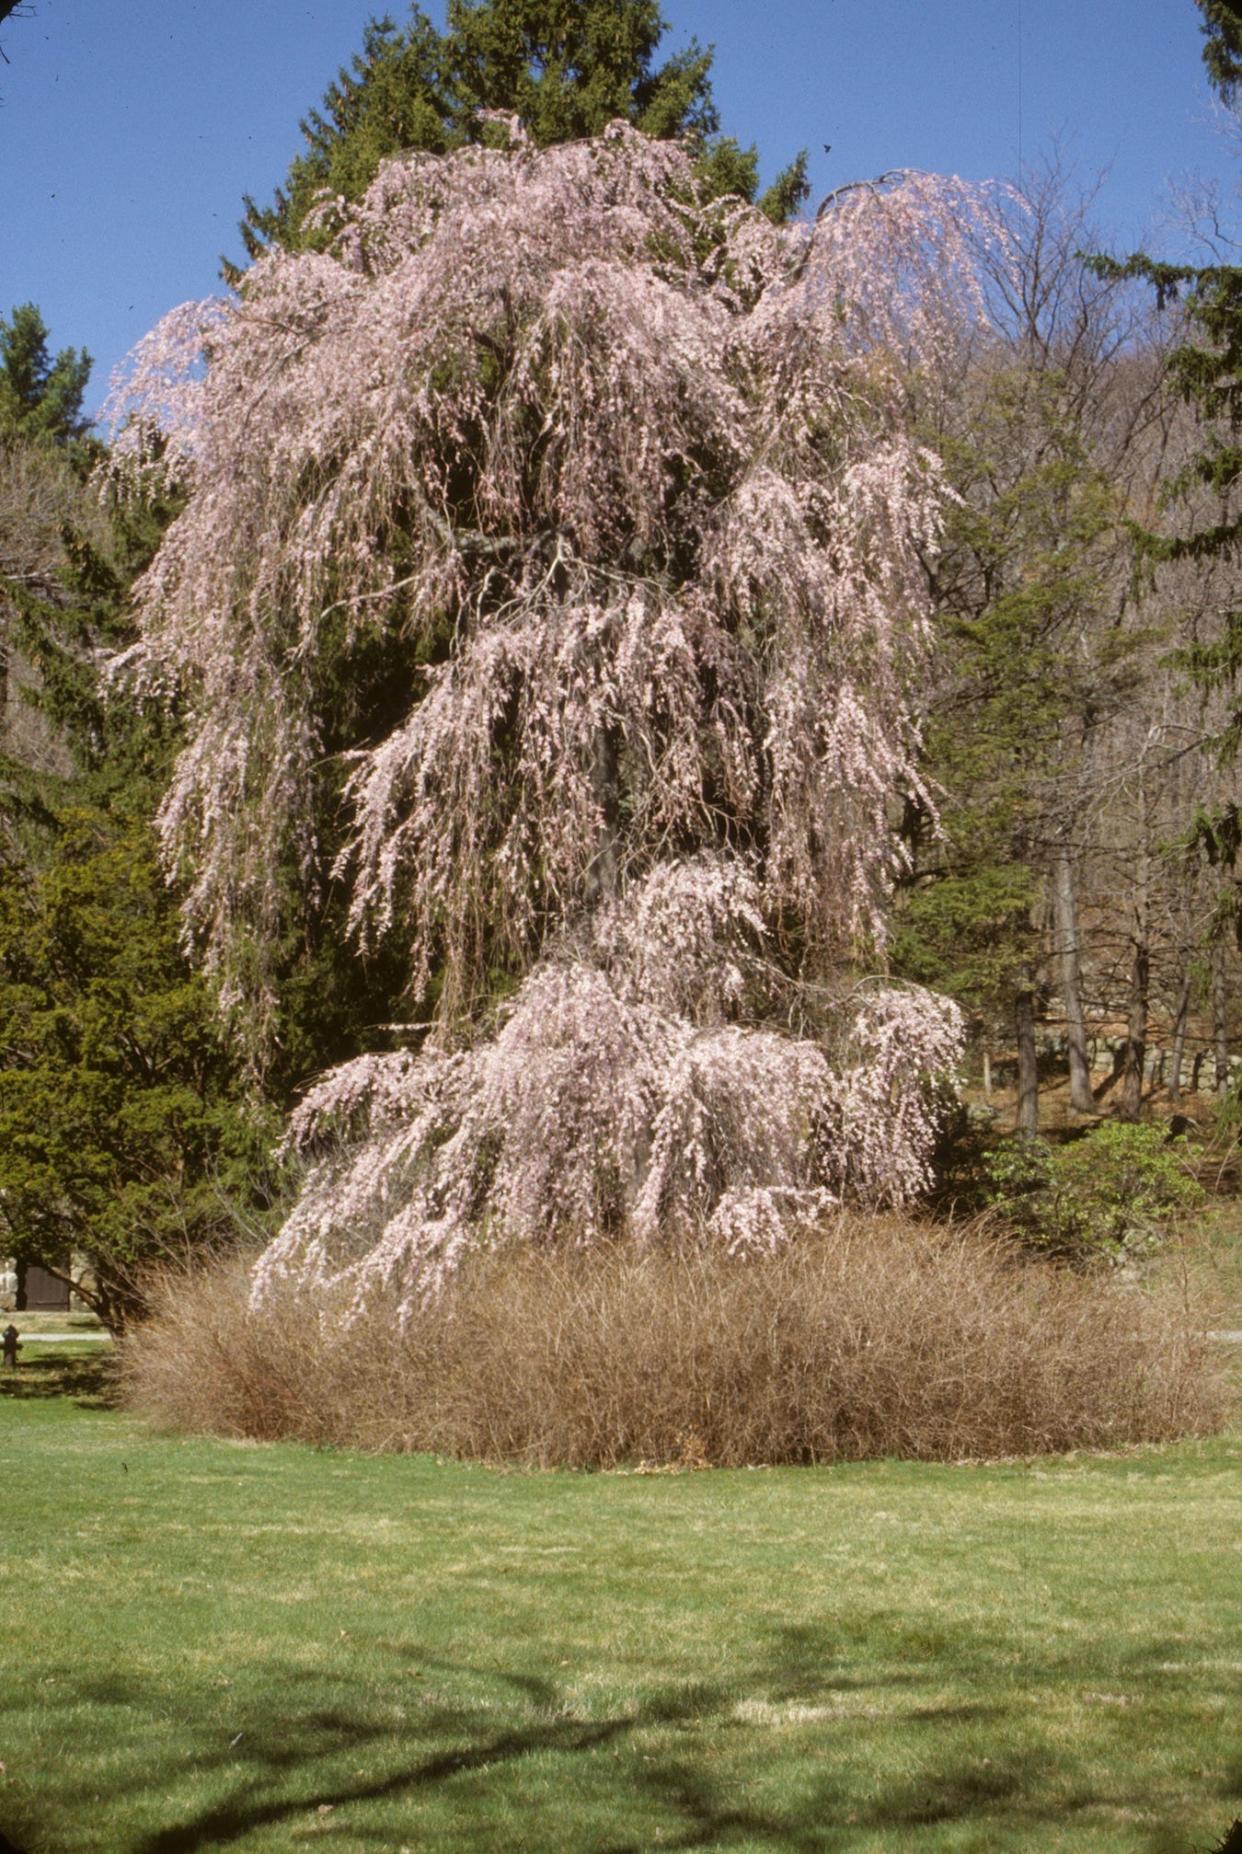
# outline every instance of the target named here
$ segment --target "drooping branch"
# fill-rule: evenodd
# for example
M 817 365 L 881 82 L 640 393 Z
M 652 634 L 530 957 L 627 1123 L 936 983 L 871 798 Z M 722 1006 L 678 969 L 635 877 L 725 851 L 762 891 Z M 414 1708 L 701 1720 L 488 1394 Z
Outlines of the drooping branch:
M 406 1300 L 439 1289 L 480 1239 L 588 1245 L 622 1235 L 647 1244 L 704 1232 L 737 1253 L 771 1249 L 843 1199 L 891 1203 L 923 1188 L 936 1117 L 927 1078 L 949 1072 L 961 1046 L 957 1007 L 917 990 L 871 989 L 840 1010 L 831 1047 L 727 1020 L 760 980 L 763 927 L 758 886 L 735 864 L 703 859 L 656 875 L 603 917 L 597 939 L 536 966 L 505 1013 L 496 1036 L 469 1050 L 363 1058 L 331 1075 L 310 1093 L 291 1123 L 290 1138 L 313 1162 L 299 1205 L 260 1265 L 256 1291 L 267 1295 L 292 1275 L 355 1304 L 396 1283 Z
M 597 141 L 550 148 L 476 149 L 387 163 L 358 208 L 325 203 L 328 252 L 262 257 L 232 304 L 188 307 L 148 340 L 117 407 L 136 416 L 117 442 L 118 467 L 179 473 L 188 499 L 138 592 L 143 643 L 126 668 L 185 704 L 189 735 L 160 818 L 168 865 L 184 876 L 188 928 L 252 1028 L 271 1015 L 269 955 L 303 897 L 340 884 L 359 945 L 396 939 L 408 952 L 412 991 L 437 998 L 432 1047 L 383 1072 L 403 1104 L 392 1128 L 379 1116 L 348 1186 L 329 1168 L 331 1203 L 353 1203 L 393 1267 L 435 1268 L 483 1226 L 533 1233 L 527 1184 L 507 1186 L 495 1143 L 516 1112 L 505 1065 L 544 1011 L 566 1026 L 546 1075 L 541 1125 L 571 1119 L 602 1158 L 553 1225 L 588 1232 L 711 1219 L 740 1193 L 827 1192 L 907 1195 L 923 1173 L 930 1118 L 893 1119 L 884 1085 L 832 1079 L 872 1069 L 848 1054 L 859 1014 L 808 1010 L 822 1043 L 767 1028 L 763 996 L 728 953 L 687 992 L 671 950 L 655 951 L 650 898 L 690 875 L 700 903 L 726 920 L 744 883 L 751 930 L 792 985 L 876 956 L 899 852 L 893 804 L 918 784 L 911 686 L 928 649 L 927 554 L 936 546 L 944 491 L 938 464 L 905 429 L 908 371 L 934 368 L 982 304 L 970 256 L 984 204 L 961 185 L 909 174 L 841 198 L 814 228 L 776 226 L 742 201 L 706 199 L 686 153 L 617 124 Z M 660 1170 L 674 1124 L 725 1140 L 695 1186 Z M 328 1198 L 313 1185 L 287 1252 L 326 1257 Z M 954 1033 L 912 1035 L 912 1100 Z M 480 1044 L 468 1027 L 503 980 L 518 1000 Z M 384 662 L 383 701 L 367 709 L 354 669 Z M 399 1223 L 362 1211 L 369 1177 Z M 818 1126 L 832 1127 L 833 1157 L 815 1157 Z M 903 1128 L 887 1162 L 879 1127 Z

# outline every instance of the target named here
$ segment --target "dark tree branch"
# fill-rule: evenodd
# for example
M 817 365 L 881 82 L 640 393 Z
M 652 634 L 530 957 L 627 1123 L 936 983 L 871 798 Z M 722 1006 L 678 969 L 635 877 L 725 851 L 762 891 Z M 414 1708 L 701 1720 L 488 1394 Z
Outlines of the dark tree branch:
M 21 0 L 0 0 L 0 26 L 10 17 L 30 17 L 32 10 Z M 6 65 L 11 62 L 4 51 L 3 46 L 0 46 L 0 58 Z

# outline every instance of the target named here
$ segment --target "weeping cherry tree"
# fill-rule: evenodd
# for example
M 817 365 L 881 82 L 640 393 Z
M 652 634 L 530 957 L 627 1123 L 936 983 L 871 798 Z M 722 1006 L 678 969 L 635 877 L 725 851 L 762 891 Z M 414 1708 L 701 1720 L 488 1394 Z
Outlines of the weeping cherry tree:
M 945 999 L 879 977 L 902 798 L 917 791 L 915 690 L 928 646 L 927 560 L 936 548 L 945 491 L 937 461 L 912 439 L 905 414 L 911 370 L 935 369 L 981 309 L 970 257 L 983 209 L 961 184 L 906 173 L 835 195 L 812 225 L 777 226 L 744 200 L 706 198 L 687 151 L 616 123 L 598 139 L 539 150 L 505 119 L 486 146 L 388 161 L 359 204 L 321 200 L 324 250 L 262 255 L 233 299 L 180 309 L 146 338 L 116 399 L 123 426 L 112 468 L 176 475 L 187 500 L 138 590 L 140 641 L 118 670 L 184 706 L 187 737 L 158 821 L 170 873 L 184 884 L 185 929 L 258 1049 L 273 1012 L 272 948 L 298 908 L 340 891 L 359 954 L 395 936 L 407 954 L 415 1036 L 319 1077 L 294 1115 L 288 1137 L 309 1159 L 302 1197 L 256 1274 L 260 1296 L 290 1282 L 349 1300 L 390 1291 L 395 1307 L 436 1289 L 479 1244 L 713 1237 L 734 1250 L 769 1249 L 840 1200 L 899 1203 L 924 1187 L 935 1128 L 935 1087 L 959 1052 L 959 1014 Z

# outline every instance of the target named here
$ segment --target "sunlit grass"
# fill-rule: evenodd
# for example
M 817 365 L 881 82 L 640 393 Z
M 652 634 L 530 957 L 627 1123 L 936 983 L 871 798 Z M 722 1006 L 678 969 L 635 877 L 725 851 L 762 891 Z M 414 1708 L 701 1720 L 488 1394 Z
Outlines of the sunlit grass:
M 69 1364 L 68 1396 L 13 1396 L 0 1379 L 0 1477 L 5 1679 L 0 1686 L 0 1827 L 28 1854 L 167 1854 L 190 1849 L 518 1850 L 645 1854 L 648 1849 L 1073 1850 L 1184 1854 L 1212 1846 L 1242 1804 L 1237 1712 L 1242 1685 L 1242 1442 L 1236 1437 L 1114 1456 L 958 1468 L 884 1462 L 827 1469 L 652 1475 L 507 1474 L 429 1460 L 151 1438 L 131 1418 L 77 1400 L 96 1394 L 99 1361 Z
M 3 1313 L 3 1324 L 14 1323 L 24 1337 L 45 1333 L 100 1333 L 104 1330 L 98 1317 L 93 1313 L 85 1311 L 35 1311 L 19 1312 L 4 1308 Z

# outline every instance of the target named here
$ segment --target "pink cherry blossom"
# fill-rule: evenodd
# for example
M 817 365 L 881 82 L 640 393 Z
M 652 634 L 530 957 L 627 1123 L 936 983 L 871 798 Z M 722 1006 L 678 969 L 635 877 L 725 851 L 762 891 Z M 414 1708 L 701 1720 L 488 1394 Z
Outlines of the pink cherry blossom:
M 141 639 L 122 671 L 182 701 L 189 729 L 159 821 L 168 868 L 184 882 L 186 930 L 260 1044 L 275 1001 L 269 950 L 288 918 L 290 882 L 308 898 L 329 878 L 346 885 L 358 945 L 396 936 L 416 995 L 438 978 L 438 1022 L 421 1051 L 347 1065 L 312 1089 L 290 1133 L 313 1157 L 305 1193 L 259 1275 L 423 1291 L 480 1241 L 643 1239 L 704 1227 L 735 1247 L 763 1247 L 844 1193 L 892 1201 L 921 1188 L 935 1125 L 927 1079 L 952 1067 L 959 1029 L 952 1008 L 925 994 L 855 985 L 882 957 L 900 795 L 918 787 L 915 689 L 929 651 L 927 571 L 946 494 L 938 462 L 907 429 L 910 373 L 937 368 L 981 308 L 971 242 L 992 236 L 986 202 L 960 183 L 904 174 L 838 196 L 811 226 L 776 227 L 743 201 L 705 199 L 687 152 L 616 123 L 598 140 L 539 150 L 527 143 L 387 162 L 358 206 L 324 198 L 327 252 L 261 258 L 230 302 L 180 310 L 146 341 L 116 403 L 127 418 L 113 468 L 178 474 L 188 498 L 137 592 Z M 397 642 L 420 658 L 400 719 L 343 754 L 343 848 L 323 847 L 324 680 L 353 652 Z M 507 1010 L 478 1025 L 497 968 L 524 976 Z

